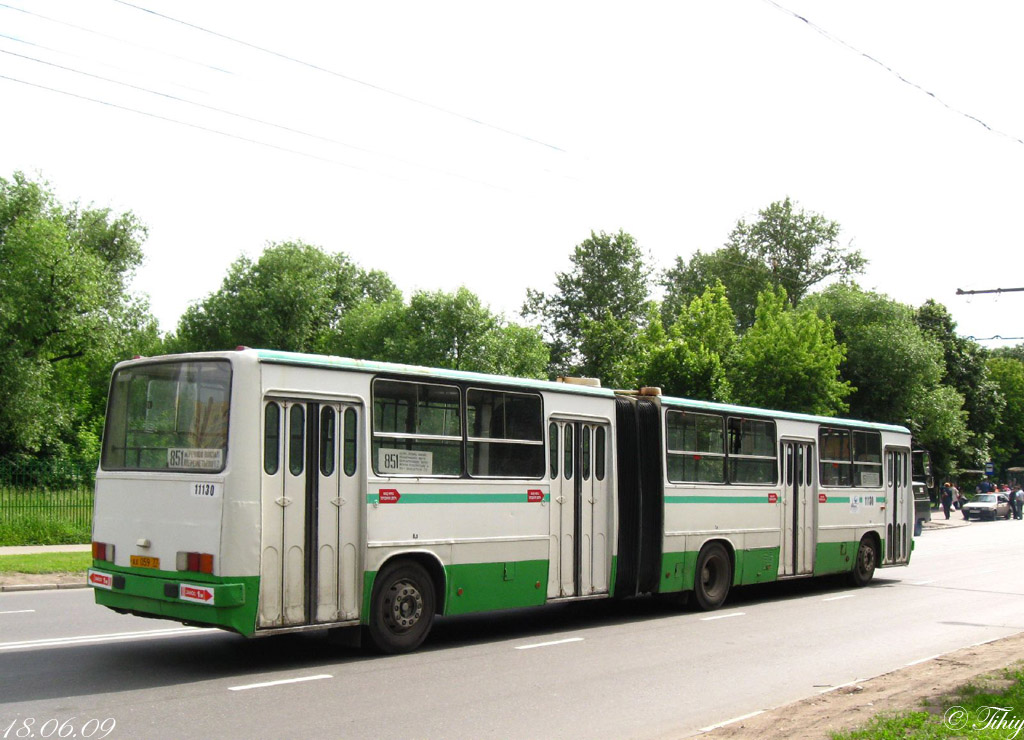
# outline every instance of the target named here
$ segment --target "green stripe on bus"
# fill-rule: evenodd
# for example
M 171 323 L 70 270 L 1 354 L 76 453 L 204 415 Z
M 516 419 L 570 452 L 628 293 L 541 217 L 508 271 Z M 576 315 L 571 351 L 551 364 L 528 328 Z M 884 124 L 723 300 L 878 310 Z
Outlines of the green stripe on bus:
M 853 569 L 854 561 L 859 548 L 859 543 L 854 541 L 844 542 L 819 542 L 816 546 L 813 572 L 815 576 L 836 573 L 847 572 Z
M 772 503 L 766 493 L 754 496 L 733 496 L 711 495 L 681 495 L 665 496 L 665 503 L 681 504 L 694 503 L 709 503 L 713 504 L 724 503 L 747 504 L 765 504 Z
M 547 602 L 547 585 L 549 564 L 547 560 L 530 560 L 524 561 L 491 562 L 472 564 L 445 564 L 445 584 L 440 584 L 444 589 L 443 614 L 452 615 L 541 605 Z M 363 606 L 361 622 L 367 625 L 371 617 L 372 605 L 372 592 L 378 571 L 365 571 L 363 578 Z
M 367 493 L 366 500 L 368 504 L 375 504 L 388 505 L 393 503 L 402 504 L 446 504 L 469 503 L 537 503 L 550 501 L 550 493 L 543 494 L 543 498 L 536 501 L 530 501 L 526 492 L 520 493 L 399 493 L 398 501 L 381 502 L 379 493 Z
M 776 546 L 735 551 L 734 556 L 735 560 L 733 578 L 733 585 L 747 585 L 777 581 L 779 565 L 780 548 Z M 660 593 L 669 593 L 693 590 L 698 551 L 663 553 L 661 578 L 658 589 Z

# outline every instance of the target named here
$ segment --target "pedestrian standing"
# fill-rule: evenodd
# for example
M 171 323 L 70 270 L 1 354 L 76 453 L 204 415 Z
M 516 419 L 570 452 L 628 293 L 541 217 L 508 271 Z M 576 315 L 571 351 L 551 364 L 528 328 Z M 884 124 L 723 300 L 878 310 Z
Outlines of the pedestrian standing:
M 1024 516 L 1024 491 L 1019 483 L 1015 485 L 1015 490 L 1010 497 L 1013 504 L 1014 518 L 1021 521 Z
M 953 499 L 953 491 L 951 483 L 947 482 L 944 485 L 942 490 L 941 503 L 946 520 L 950 520 L 950 511 Z

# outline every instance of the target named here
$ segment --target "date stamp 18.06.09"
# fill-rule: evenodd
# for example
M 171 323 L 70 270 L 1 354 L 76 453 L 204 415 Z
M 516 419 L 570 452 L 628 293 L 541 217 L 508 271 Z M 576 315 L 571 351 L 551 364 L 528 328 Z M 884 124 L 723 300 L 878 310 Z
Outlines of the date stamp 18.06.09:
M 110 735 L 116 727 L 116 719 L 80 718 L 72 717 L 65 719 L 54 718 L 40 719 L 33 717 L 16 717 L 9 721 L 0 719 L 0 740 L 7 740 L 31 738 L 83 738 L 95 740 L 102 740 Z

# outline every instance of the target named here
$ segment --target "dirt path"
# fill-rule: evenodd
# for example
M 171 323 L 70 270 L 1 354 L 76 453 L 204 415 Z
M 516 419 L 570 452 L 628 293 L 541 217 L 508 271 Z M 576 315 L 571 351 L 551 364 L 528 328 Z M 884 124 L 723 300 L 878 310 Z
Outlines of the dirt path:
M 923 663 L 905 668 L 771 710 L 699 735 L 701 739 L 818 740 L 830 738 L 828 733 L 858 728 L 880 712 L 893 713 L 906 710 L 919 710 L 926 705 L 929 711 L 942 715 L 953 703 L 947 699 L 959 687 L 977 677 L 988 675 L 1000 679 L 1003 669 L 1019 661 L 1024 652 L 1024 632 L 1013 636 L 985 644 L 961 649 Z

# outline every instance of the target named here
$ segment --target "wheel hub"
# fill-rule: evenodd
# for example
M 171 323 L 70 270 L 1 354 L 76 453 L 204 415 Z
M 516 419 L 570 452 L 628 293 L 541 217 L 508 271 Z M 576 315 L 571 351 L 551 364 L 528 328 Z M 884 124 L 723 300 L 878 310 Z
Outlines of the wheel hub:
M 402 629 L 409 629 L 417 623 L 422 615 L 424 605 L 423 596 L 415 586 L 408 582 L 398 582 L 391 587 L 389 597 L 390 607 L 388 611 L 389 621 L 393 626 Z

